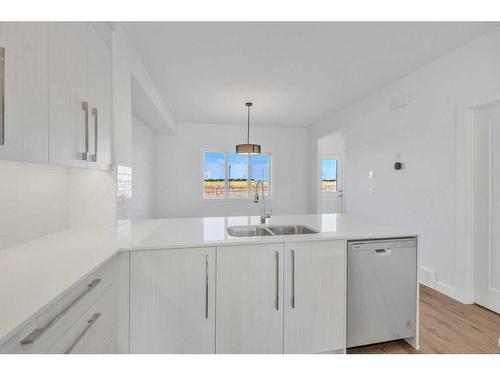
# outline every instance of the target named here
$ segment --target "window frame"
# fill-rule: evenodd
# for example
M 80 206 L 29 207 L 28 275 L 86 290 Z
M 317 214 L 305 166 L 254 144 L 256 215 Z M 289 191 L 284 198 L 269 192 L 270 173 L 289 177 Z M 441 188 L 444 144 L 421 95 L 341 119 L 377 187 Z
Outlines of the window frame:
M 235 154 L 235 152 L 222 149 L 215 149 L 211 148 L 209 149 L 203 148 L 200 153 L 200 161 L 201 159 L 200 168 L 200 197 L 203 202 L 225 202 L 234 201 L 241 202 L 253 200 L 253 195 L 251 189 L 251 170 L 252 166 L 251 161 L 251 155 L 248 155 L 247 176 L 247 184 L 248 196 L 239 198 L 234 197 L 230 198 L 228 196 L 228 161 L 227 154 Z M 204 182 L 205 178 L 204 174 L 205 170 L 204 166 L 205 160 L 205 153 L 224 153 L 224 198 L 206 198 L 204 195 Z M 273 157 L 271 152 L 264 152 L 269 158 L 269 173 L 268 194 L 265 199 L 270 201 L 272 198 L 272 173 Z

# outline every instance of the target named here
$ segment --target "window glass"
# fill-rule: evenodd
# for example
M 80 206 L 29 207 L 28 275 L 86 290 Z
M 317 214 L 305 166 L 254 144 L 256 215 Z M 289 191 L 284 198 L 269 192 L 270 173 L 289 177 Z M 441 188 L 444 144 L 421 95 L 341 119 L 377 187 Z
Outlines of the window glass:
M 204 171 L 203 192 L 204 198 L 225 198 L 225 173 L 224 169 L 225 165 L 225 154 L 222 152 L 204 152 Z
M 323 159 L 322 162 L 322 179 L 321 188 L 322 192 L 337 192 L 337 160 L 333 159 Z
M 264 188 L 265 195 L 270 197 L 271 191 L 271 179 L 270 172 L 271 154 L 266 154 L 254 155 L 250 156 L 224 152 L 206 151 L 203 155 L 203 195 L 204 199 L 249 199 L 253 198 L 257 181 L 262 180 Z
M 269 183 L 270 163 L 270 159 L 269 154 L 262 154 L 258 155 L 251 155 L 251 191 L 254 195 L 256 185 L 259 180 L 263 181 L 263 184 L 266 197 L 269 195 Z M 261 187 L 259 187 L 259 193 L 261 193 Z
M 248 156 L 235 154 L 236 153 L 227 153 L 227 165 L 228 193 L 227 198 L 248 198 Z

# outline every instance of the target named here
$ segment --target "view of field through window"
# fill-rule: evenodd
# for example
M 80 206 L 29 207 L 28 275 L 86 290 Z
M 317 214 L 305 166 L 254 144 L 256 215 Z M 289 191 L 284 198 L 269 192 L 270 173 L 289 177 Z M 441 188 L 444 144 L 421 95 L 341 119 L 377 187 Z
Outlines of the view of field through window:
M 216 152 L 204 152 L 204 166 L 203 197 L 206 199 L 231 199 L 248 198 L 252 196 L 255 192 L 256 185 L 258 180 L 263 180 L 265 195 L 269 196 L 270 174 L 270 154 L 264 154 L 247 156 L 234 153 Z
M 322 162 L 322 175 L 321 188 L 322 192 L 337 192 L 337 160 L 333 159 L 323 159 Z

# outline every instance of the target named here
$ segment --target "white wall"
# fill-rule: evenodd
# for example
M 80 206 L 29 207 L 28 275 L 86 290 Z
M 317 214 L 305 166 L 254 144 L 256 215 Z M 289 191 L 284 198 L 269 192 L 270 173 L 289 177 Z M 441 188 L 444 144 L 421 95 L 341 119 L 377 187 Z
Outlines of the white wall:
M 203 201 L 202 196 L 202 150 L 207 149 L 226 151 L 233 151 L 236 144 L 244 142 L 246 137 L 246 127 L 233 125 L 197 124 L 178 124 L 175 135 L 158 135 L 156 146 L 157 158 L 155 190 L 155 217 L 233 216 L 238 215 L 258 215 L 258 206 L 252 201 Z M 308 212 L 308 183 L 307 179 L 308 159 L 308 128 L 259 127 L 251 127 L 251 142 L 262 144 L 263 152 L 272 152 L 272 199 L 271 203 L 274 214 L 302 214 Z
M 0 249 L 39 237 L 54 232 L 70 228 L 103 227 L 113 227 L 115 223 L 115 203 L 116 187 L 114 178 L 111 173 L 101 171 L 12 161 L 0 161 Z
M 126 32 L 118 24 L 114 24 L 113 65 L 113 107 L 114 122 L 113 145 L 113 158 L 115 164 L 130 166 L 132 165 L 132 76 L 138 85 L 139 84 L 151 103 L 160 114 L 166 124 L 170 125 L 171 131 L 175 130 L 175 122 L 173 118 L 161 97 L 152 79 L 144 66 L 133 45 L 130 41 Z
M 132 184 L 133 205 L 132 210 L 132 219 L 144 219 L 152 217 L 153 207 L 153 193 L 155 168 L 155 157 L 154 153 L 155 137 L 155 133 L 141 120 L 134 116 L 132 133 L 133 147 L 132 169 L 133 173 Z
M 481 103 L 486 98 L 500 98 L 500 28 L 495 30 L 455 50 L 430 64 L 353 104 L 333 116 L 318 123 L 311 129 L 310 154 L 313 159 L 317 153 L 317 138 L 341 128 L 346 128 L 345 198 L 346 211 L 410 227 L 419 234 L 420 278 L 439 290 L 459 299 L 464 299 L 464 273 L 456 271 L 461 243 L 456 239 L 460 234 L 455 225 L 457 208 L 456 177 L 461 166 L 456 164 L 456 125 L 457 107 Z M 394 110 L 389 107 L 392 101 L 408 94 L 411 98 L 410 105 Z M 406 166 L 402 171 L 395 171 L 392 167 L 395 156 L 399 151 Z M 310 206 L 314 210 L 316 203 L 316 191 L 311 191 Z M 374 169 L 374 178 L 370 181 L 368 174 L 369 169 Z M 311 178 L 316 178 L 316 169 L 311 167 Z M 367 190 L 374 187 L 374 195 L 370 196 Z M 436 272 L 436 279 L 432 280 L 432 272 Z

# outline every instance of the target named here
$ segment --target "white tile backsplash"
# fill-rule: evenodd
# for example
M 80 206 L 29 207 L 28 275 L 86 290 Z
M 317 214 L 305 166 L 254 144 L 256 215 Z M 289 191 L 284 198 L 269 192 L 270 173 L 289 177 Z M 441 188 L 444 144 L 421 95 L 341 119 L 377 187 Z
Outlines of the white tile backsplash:
M 105 226 L 114 225 L 115 219 L 115 183 L 113 175 L 106 172 L 57 166 L 0 160 L 0 249 L 50 233 L 72 227 Z
M 116 186 L 114 173 L 95 170 L 88 170 L 84 169 L 70 168 L 68 172 L 68 194 L 69 226 L 72 228 L 103 227 L 114 227 L 116 224 Z

